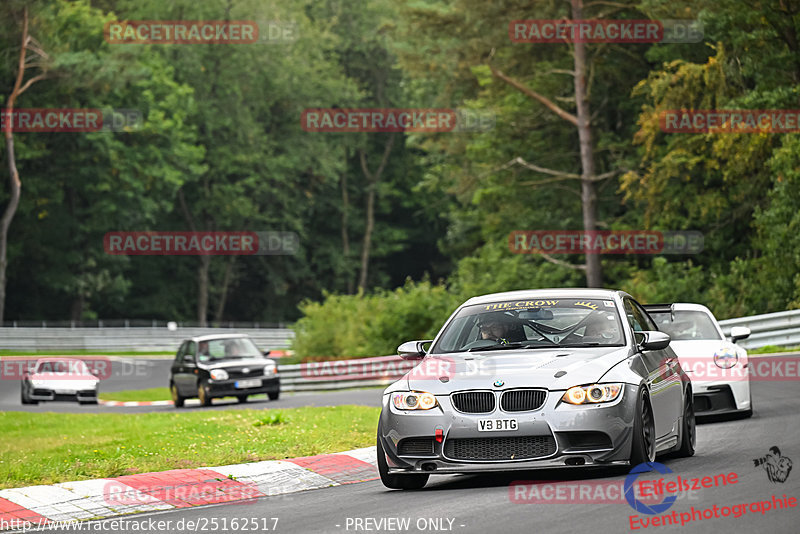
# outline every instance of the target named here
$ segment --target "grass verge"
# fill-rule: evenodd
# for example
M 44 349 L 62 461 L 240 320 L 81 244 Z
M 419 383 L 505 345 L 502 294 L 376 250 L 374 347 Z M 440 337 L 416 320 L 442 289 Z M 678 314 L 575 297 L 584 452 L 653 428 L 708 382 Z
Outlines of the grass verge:
M 766 354 L 788 352 L 796 352 L 800 351 L 800 346 L 796 347 L 784 347 L 772 345 L 762 347 L 755 349 L 747 349 L 748 355 L 755 354 Z
M 220 465 L 287 458 L 348 450 L 374 444 L 379 408 L 356 406 L 310 407 L 276 410 L 254 410 L 198 411 L 134 414 L 84 414 L 0 412 L 0 489 L 183 468 Z

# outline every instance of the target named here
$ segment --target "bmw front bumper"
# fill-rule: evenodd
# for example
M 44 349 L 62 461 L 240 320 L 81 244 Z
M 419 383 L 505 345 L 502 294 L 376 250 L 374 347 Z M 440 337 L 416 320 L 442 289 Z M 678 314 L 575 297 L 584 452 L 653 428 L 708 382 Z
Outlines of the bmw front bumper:
M 630 456 L 638 387 L 626 384 L 620 398 L 610 403 L 576 406 L 560 401 L 564 391 L 550 391 L 540 409 L 524 412 L 503 412 L 496 401 L 494 412 L 478 414 L 463 413 L 456 410 L 449 395 L 437 396 L 438 406 L 430 410 L 402 411 L 391 405 L 391 393 L 383 396 L 379 438 L 386 453 L 390 473 L 430 472 L 435 473 L 457 473 L 585 466 L 627 465 Z M 516 419 L 518 430 L 478 431 L 480 419 Z M 502 390 L 494 392 L 498 399 Z M 437 428 L 442 438 L 437 440 Z

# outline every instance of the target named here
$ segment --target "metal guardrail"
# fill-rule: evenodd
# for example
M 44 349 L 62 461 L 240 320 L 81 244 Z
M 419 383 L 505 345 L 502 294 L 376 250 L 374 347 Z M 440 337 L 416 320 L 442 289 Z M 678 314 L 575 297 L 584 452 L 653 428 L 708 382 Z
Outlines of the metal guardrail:
M 294 336 L 293 330 L 282 328 L 242 328 L 238 329 L 218 328 L 179 328 L 173 331 L 166 328 L 0 328 L 0 349 L 13 350 L 87 350 L 110 351 L 176 351 L 184 339 L 202 335 L 240 333 L 249 335 L 260 349 L 281 349 L 288 348 Z
M 744 326 L 750 328 L 751 332 L 750 338 L 736 342 L 746 349 L 752 349 L 770 345 L 783 346 L 800 345 L 800 310 L 786 311 L 731 319 L 720 321 L 724 334 L 729 337 L 731 328 L 735 326 Z
M 286 365 L 278 365 L 281 378 L 281 390 L 286 391 L 315 391 L 334 390 L 360 387 L 383 386 L 391 384 L 417 365 L 416 361 L 403 360 L 398 355 L 350 360 L 336 360 Z

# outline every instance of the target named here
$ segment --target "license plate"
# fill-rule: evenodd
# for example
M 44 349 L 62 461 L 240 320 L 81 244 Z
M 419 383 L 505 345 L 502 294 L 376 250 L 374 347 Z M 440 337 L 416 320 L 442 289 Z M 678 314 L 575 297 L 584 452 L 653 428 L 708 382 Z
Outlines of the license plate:
M 513 431 L 518 430 L 518 424 L 516 419 L 482 419 L 478 421 L 478 431 Z
M 251 379 L 249 380 L 243 380 L 235 382 L 235 388 L 241 389 L 246 388 L 250 388 L 259 387 L 262 385 L 262 381 L 259 379 Z

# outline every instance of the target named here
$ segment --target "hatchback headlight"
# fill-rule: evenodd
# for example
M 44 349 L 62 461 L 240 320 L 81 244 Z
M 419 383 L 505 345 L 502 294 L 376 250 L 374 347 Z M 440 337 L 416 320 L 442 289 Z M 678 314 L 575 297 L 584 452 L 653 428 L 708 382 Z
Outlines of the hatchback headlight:
M 210 377 L 215 380 L 227 380 L 229 377 L 228 373 L 225 370 L 221 369 L 215 369 L 210 371 Z
M 566 391 L 562 398 L 563 401 L 574 405 L 603 403 L 613 401 L 617 399 L 622 391 L 622 384 L 616 383 L 611 384 L 597 384 L 586 386 L 573 387 Z
M 428 410 L 436 407 L 438 403 L 434 395 L 426 392 L 396 392 L 392 394 L 392 400 L 394 407 L 400 410 Z

